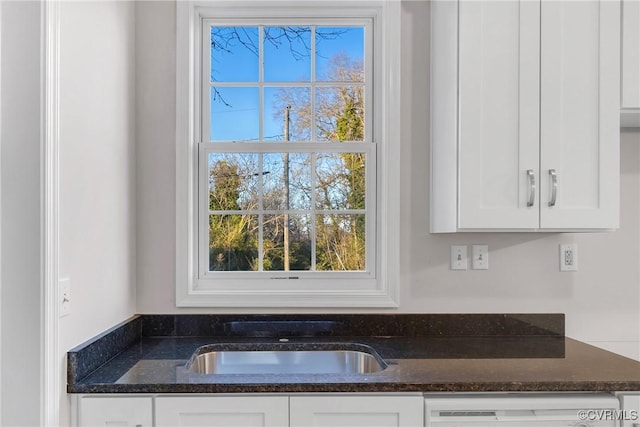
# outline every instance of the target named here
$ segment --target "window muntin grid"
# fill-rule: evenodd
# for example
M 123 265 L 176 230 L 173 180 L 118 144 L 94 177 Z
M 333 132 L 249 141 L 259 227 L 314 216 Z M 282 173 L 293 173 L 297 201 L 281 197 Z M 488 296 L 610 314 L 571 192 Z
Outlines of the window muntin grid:
M 302 250 L 309 262 L 289 262 L 289 271 L 296 271 L 296 278 L 310 273 L 315 276 L 343 274 L 372 277 L 375 257 L 375 184 L 376 146 L 372 137 L 372 54 L 371 19 L 364 19 L 345 25 L 334 22 L 286 28 L 307 29 L 309 75 L 306 79 L 285 71 L 279 79 L 266 55 L 270 48 L 264 36 L 277 33 L 283 22 L 273 22 L 254 26 L 245 20 L 238 22 L 206 20 L 203 33 L 202 102 L 201 131 L 202 141 L 199 145 L 200 181 L 200 227 L 206 233 L 200 233 L 200 278 L 249 273 L 261 277 L 274 271 L 282 272 L 266 254 L 274 249 L 264 243 L 283 240 L 281 235 L 274 236 L 272 224 L 295 223 L 297 232 L 303 231 L 309 235 L 308 249 Z M 211 33 L 224 31 L 249 34 L 250 46 L 257 63 L 257 71 L 244 69 L 239 73 L 232 73 L 218 65 L 216 55 L 211 53 Z M 333 41 L 318 38 L 319 31 L 338 32 L 342 29 L 358 29 L 362 38 L 362 65 L 353 67 L 346 72 L 330 72 L 330 59 L 321 53 L 323 44 L 331 45 Z M 327 232 L 318 233 L 331 225 L 336 235 L 352 233 L 356 226 L 363 234 L 357 247 L 363 259 L 339 269 L 327 268 L 320 239 L 328 247 L 332 245 Z M 246 233 L 251 241 L 246 248 L 244 267 L 232 266 L 231 254 L 225 257 L 211 245 L 214 221 L 220 230 L 243 221 L 247 224 Z M 357 128 L 360 132 L 345 132 L 337 137 L 326 131 L 327 126 L 336 128 L 335 117 L 323 116 L 322 108 L 327 104 L 326 100 L 338 95 L 357 99 L 360 110 L 351 115 L 350 119 L 365 119 Z M 243 190 L 234 206 L 212 203 L 215 182 L 224 181 L 212 171 L 219 168 L 222 160 L 234 166 Z M 330 185 L 320 185 L 332 166 L 358 158 L 353 164 L 362 165 L 361 177 L 356 183 L 361 195 L 359 204 L 354 202 L 340 180 Z M 284 94 L 306 106 L 290 113 L 290 138 L 285 141 L 285 132 L 277 134 L 273 122 L 266 117 L 269 102 Z M 274 181 L 280 181 L 285 155 L 289 163 L 288 203 L 273 195 Z M 216 120 L 224 120 L 233 104 L 237 105 L 238 121 L 248 124 L 225 134 L 216 127 Z M 292 131 L 294 120 L 301 120 L 296 113 L 307 121 L 305 128 Z M 296 165 L 302 166 L 298 176 L 306 177 L 294 183 L 290 172 L 296 172 Z M 252 63 L 251 55 L 245 55 L 239 62 Z M 348 63 L 344 57 L 336 57 L 334 62 Z

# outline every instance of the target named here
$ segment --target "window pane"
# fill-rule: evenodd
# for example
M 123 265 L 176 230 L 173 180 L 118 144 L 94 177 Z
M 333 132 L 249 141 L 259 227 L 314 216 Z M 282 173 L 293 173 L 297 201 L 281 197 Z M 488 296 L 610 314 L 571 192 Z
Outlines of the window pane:
M 255 210 L 259 208 L 258 199 L 258 179 L 261 174 L 257 154 L 223 153 L 209 153 L 209 210 Z
M 264 230 L 263 234 L 264 254 L 263 263 L 265 271 L 282 271 L 309 270 L 311 267 L 311 258 L 310 215 L 287 215 L 282 214 L 278 215 L 264 215 Z M 285 234 L 284 230 L 287 219 L 289 232 L 288 237 L 289 244 L 288 251 L 289 257 L 287 270 L 284 254 L 285 250 L 284 238 Z
M 365 271 L 365 225 L 369 211 L 365 209 L 367 180 L 375 177 L 366 177 L 367 155 L 347 144 L 323 144 L 317 151 L 310 142 L 365 142 L 365 30 L 363 26 L 339 26 L 347 20 L 338 20 L 335 26 L 212 26 L 204 31 L 210 31 L 210 51 L 204 46 L 205 55 L 210 52 L 210 70 L 204 70 L 202 82 L 204 93 L 203 105 L 209 117 L 202 117 L 206 142 L 224 143 L 207 148 L 208 188 L 208 233 L 197 238 L 209 242 L 209 271 L 271 271 L 279 278 L 284 271 Z M 256 144 L 256 148 L 229 142 L 288 142 L 283 144 Z
M 309 87 L 268 87 L 264 89 L 264 97 L 265 101 L 264 110 L 264 140 L 285 140 L 286 117 L 286 107 L 290 106 L 289 113 L 288 128 L 290 141 L 309 141 L 311 138 L 311 103 L 310 96 L 311 92 Z
M 310 27 L 302 27 L 289 26 L 285 27 L 264 27 L 264 81 L 277 82 L 310 81 L 311 58 L 311 31 Z
M 318 153 L 316 163 L 316 208 L 327 210 L 365 209 L 366 184 L 366 153 Z
M 365 214 L 344 215 L 316 215 L 316 269 L 320 271 L 365 271 L 365 260 Z
M 242 88 L 234 87 L 212 87 L 210 92 L 211 124 L 210 134 L 212 141 L 254 141 L 259 139 L 259 92 L 257 87 Z
M 258 215 L 210 215 L 209 228 L 209 271 L 258 271 Z
M 258 27 L 211 27 L 211 72 L 210 81 L 215 82 L 257 82 L 259 77 L 259 52 Z
M 291 209 L 296 210 L 307 210 L 311 208 L 311 155 L 306 153 L 270 153 L 263 156 L 264 182 L 263 187 L 264 199 L 264 209 L 275 210 Z M 288 174 L 286 171 L 288 164 Z
M 325 87 L 316 89 L 316 116 L 315 120 L 316 128 L 316 136 L 319 141 L 364 141 L 364 90 L 362 86 L 345 86 L 343 87 Z
M 364 69 L 363 65 L 364 53 L 364 27 L 318 27 L 316 30 L 316 78 L 319 81 L 336 81 L 351 82 L 356 81 L 360 82 L 364 81 Z

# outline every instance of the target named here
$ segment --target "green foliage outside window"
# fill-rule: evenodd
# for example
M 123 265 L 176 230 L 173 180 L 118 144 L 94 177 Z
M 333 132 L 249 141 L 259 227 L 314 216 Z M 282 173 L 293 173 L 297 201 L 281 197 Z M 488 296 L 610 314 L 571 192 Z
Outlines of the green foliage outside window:
M 242 156 L 216 157 L 209 170 L 209 209 L 217 212 L 209 216 L 209 271 L 258 271 L 260 266 L 259 253 L 260 236 L 262 236 L 262 271 L 303 271 L 312 269 L 312 246 L 315 240 L 315 271 L 363 271 L 366 267 L 365 253 L 366 217 L 364 213 L 344 213 L 353 210 L 364 210 L 366 199 L 366 154 L 357 152 L 325 152 L 316 154 L 316 171 L 311 171 L 311 155 L 305 157 L 292 167 L 288 156 L 281 163 L 285 163 L 289 174 L 285 180 L 287 194 L 293 193 L 293 204 L 305 204 L 295 198 L 310 197 L 311 185 L 315 186 L 315 206 L 304 209 L 305 213 L 291 213 L 283 203 L 284 185 L 268 186 L 266 181 L 279 171 L 260 170 L 255 159 L 245 162 Z M 365 141 L 364 90 L 361 84 L 324 87 L 316 95 L 315 111 L 311 111 L 309 92 L 292 87 L 280 89 L 276 97 L 277 119 L 282 119 L 286 107 L 290 108 L 290 140 L 305 140 L 314 131 L 318 140 L 332 143 Z M 331 57 L 329 74 L 332 80 L 343 82 L 364 82 L 362 62 L 352 60 L 343 53 Z M 288 262 L 285 262 L 285 228 L 288 228 Z M 257 214 L 267 206 L 281 207 L 273 212 Z M 258 180 L 262 180 L 262 192 L 260 197 Z M 312 173 L 315 177 L 313 185 L 310 178 Z

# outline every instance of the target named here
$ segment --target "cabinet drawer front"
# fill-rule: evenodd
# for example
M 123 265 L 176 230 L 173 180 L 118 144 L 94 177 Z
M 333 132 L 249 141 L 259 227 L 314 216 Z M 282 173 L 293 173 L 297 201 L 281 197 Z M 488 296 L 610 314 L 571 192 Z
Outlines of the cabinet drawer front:
M 621 408 L 623 411 L 624 418 L 622 421 L 622 427 L 634 427 L 634 425 L 640 424 L 640 394 L 635 395 L 625 395 L 621 396 Z
M 291 396 L 290 401 L 291 427 L 306 427 L 310 426 L 319 427 L 423 427 L 423 409 L 424 405 L 422 396 Z
M 281 427 L 289 425 L 288 406 L 288 398 L 284 396 L 254 396 L 246 397 L 224 396 L 202 397 L 161 397 L 156 398 L 156 427 Z
M 153 412 L 152 397 L 129 397 L 127 396 L 119 397 L 88 396 L 80 398 L 79 411 L 79 427 L 152 427 Z

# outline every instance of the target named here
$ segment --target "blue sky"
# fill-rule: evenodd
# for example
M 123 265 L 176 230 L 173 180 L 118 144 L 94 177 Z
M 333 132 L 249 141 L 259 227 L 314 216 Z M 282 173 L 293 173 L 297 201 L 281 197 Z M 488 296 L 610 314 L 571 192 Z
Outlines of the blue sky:
M 217 48 L 212 47 L 211 68 L 212 81 L 229 83 L 240 82 L 244 83 L 259 82 L 259 59 L 257 53 L 258 42 L 258 27 L 213 27 L 211 31 L 213 41 L 221 43 Z M 217 87 L 211 90 L 211 140 L 259 140 L 259 89 L 255 87 Z M 299 32 L 300 38 L 286 39 L 286 34 L 292 35 L 291 30 L 285 34 L 279 27 L 267 27 L 263 30 L 276 40 L 277 46 L 265 39 L 264 48 L 264 82 L 301 82 L 310 81 L 311 63 L 309 48 L 311 44 L 310 31 Z M 326 80 L 329 62 L 335 54 L 344 53 L 354 60 L 363 60 L 364 52 L 364 29 L 359 27 L 317 27 L 316 32 L 324 34 L 331 34 L 328 38 L 316 37 L 316 77 L 318 81 Z M 266 140 L 283 140 L 283 116 L 274 110 L 274 101 L 278 88 L 265 88 L 264 123 L 264 136 Z M 301 88 L 295 90 L 304 91 L 309 97 L 309 89 Z

